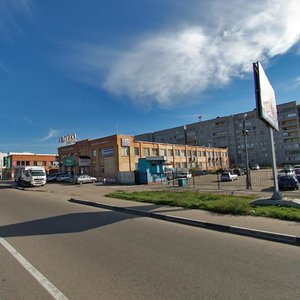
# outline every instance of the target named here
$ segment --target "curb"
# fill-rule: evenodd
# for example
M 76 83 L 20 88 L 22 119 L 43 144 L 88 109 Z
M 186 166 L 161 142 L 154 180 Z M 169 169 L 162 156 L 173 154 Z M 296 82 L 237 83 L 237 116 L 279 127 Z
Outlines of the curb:
M 205 228 L 211 230 L 223 232 L 251 237 L 261 239 L 293 245 L 300 246 L 300 237 L 295 235 L 291 235 L 259 230 L 241 227 L 225 225 L 214 223 L 210 223 L 205 221 L 186 218 L 168 215 L 157 213 L 148 212 L 136 209 L 129 208 L 116 206 L 89 201 L 70 198 L 69 202 L 95 207 L 133 214 L 171 222 L 192 226 L 197 227 Z

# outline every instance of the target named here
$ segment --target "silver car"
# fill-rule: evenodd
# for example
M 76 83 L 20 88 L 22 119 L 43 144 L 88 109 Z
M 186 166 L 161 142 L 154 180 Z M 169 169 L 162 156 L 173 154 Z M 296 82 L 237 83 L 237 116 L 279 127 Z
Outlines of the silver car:
M 74 181 L 74 184 L 93 183 L 95 183 L 97 180 L 97 178 L 89 176 L 90 175 L 80 175 L 75 177 L 73 183 Z

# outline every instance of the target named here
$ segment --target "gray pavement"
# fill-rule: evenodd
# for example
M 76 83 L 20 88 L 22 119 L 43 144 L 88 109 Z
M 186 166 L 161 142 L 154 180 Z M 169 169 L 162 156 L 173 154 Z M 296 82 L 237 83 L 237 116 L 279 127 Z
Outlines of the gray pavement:
M 75 203 L 100 207 L 109 209 L 120 210 L 149 217 L 195 226 L 203 227 L 209 229 L 244 235 L 279 242 L 287 243 L 300 246 L 300 222 L 286 221 L 260 217 L 245 216 L 223 215 L 205 211 L 193 209 L 187 209 L 176 207 L 163 206 L 105 197 L 105 194 L 115 191 L 129 191 L 153 189 L 153 187 L 145 186 L 125 186 L 94 184 L 80 185 L 48 184 L 43 187 L 26 189 L 26 191 L 33 192 L 37 191 L 50 193 L 53 196 L 58 196 L 65 200 L 70 200 Z M 289 201 L 298 205 L 300 203 L 299 199 L 286 199 L 283 201 Z M 266 198 L 266 193 L 256 193 L 258 198 Z M 241 191 L 240 193 L 248 193 L 248 191 Z M 218 190 L 217 192 L 223 192 Z

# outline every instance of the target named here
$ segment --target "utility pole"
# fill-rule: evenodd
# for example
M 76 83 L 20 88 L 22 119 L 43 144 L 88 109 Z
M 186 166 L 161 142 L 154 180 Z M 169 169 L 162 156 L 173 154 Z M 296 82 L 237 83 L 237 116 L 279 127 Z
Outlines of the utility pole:
M 243 121 L 243 129 L 244 143 L 245 153 L 246 171 L 246 188 L 248 189 L 252 189 L 251 179 L 250 174 L 249 164 L 248 153 L 247 140 L 247 136 L 249 132 L 250 131 L 246 130 L 246 120 L 247 114 L 244 114 Z

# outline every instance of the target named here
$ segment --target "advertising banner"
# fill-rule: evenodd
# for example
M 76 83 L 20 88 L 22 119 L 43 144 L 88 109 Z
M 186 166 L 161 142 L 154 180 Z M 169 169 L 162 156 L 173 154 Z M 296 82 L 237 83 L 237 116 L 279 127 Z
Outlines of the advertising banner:
M 121 146 L 125 147 L 126 146 L 130 146 L 130 138 L 122 138 L 121 141 Z
M 279 130 L 276 104 L 275 93 L 259 61 L 258 63 L 253 63 L 254 80 L 255 86 L 256 104 L 258 116 L 263 121 L 270 127 L 277 131 Z
M 90 166 L 90 159 L 88 158 L 79 158 L 79 166 L 81 167 L 85 167 Z
M 64 165 L 64 166 L 69 167 L 75 166 L 76 165 L 75 160 L 75 158 L 73 157 L 66 157 L 66 159 L 65 157 L 63 161 Z
M 101 152 L 103 157 L 112 156 L 114 155 L 114 148 L 103 148 Z

